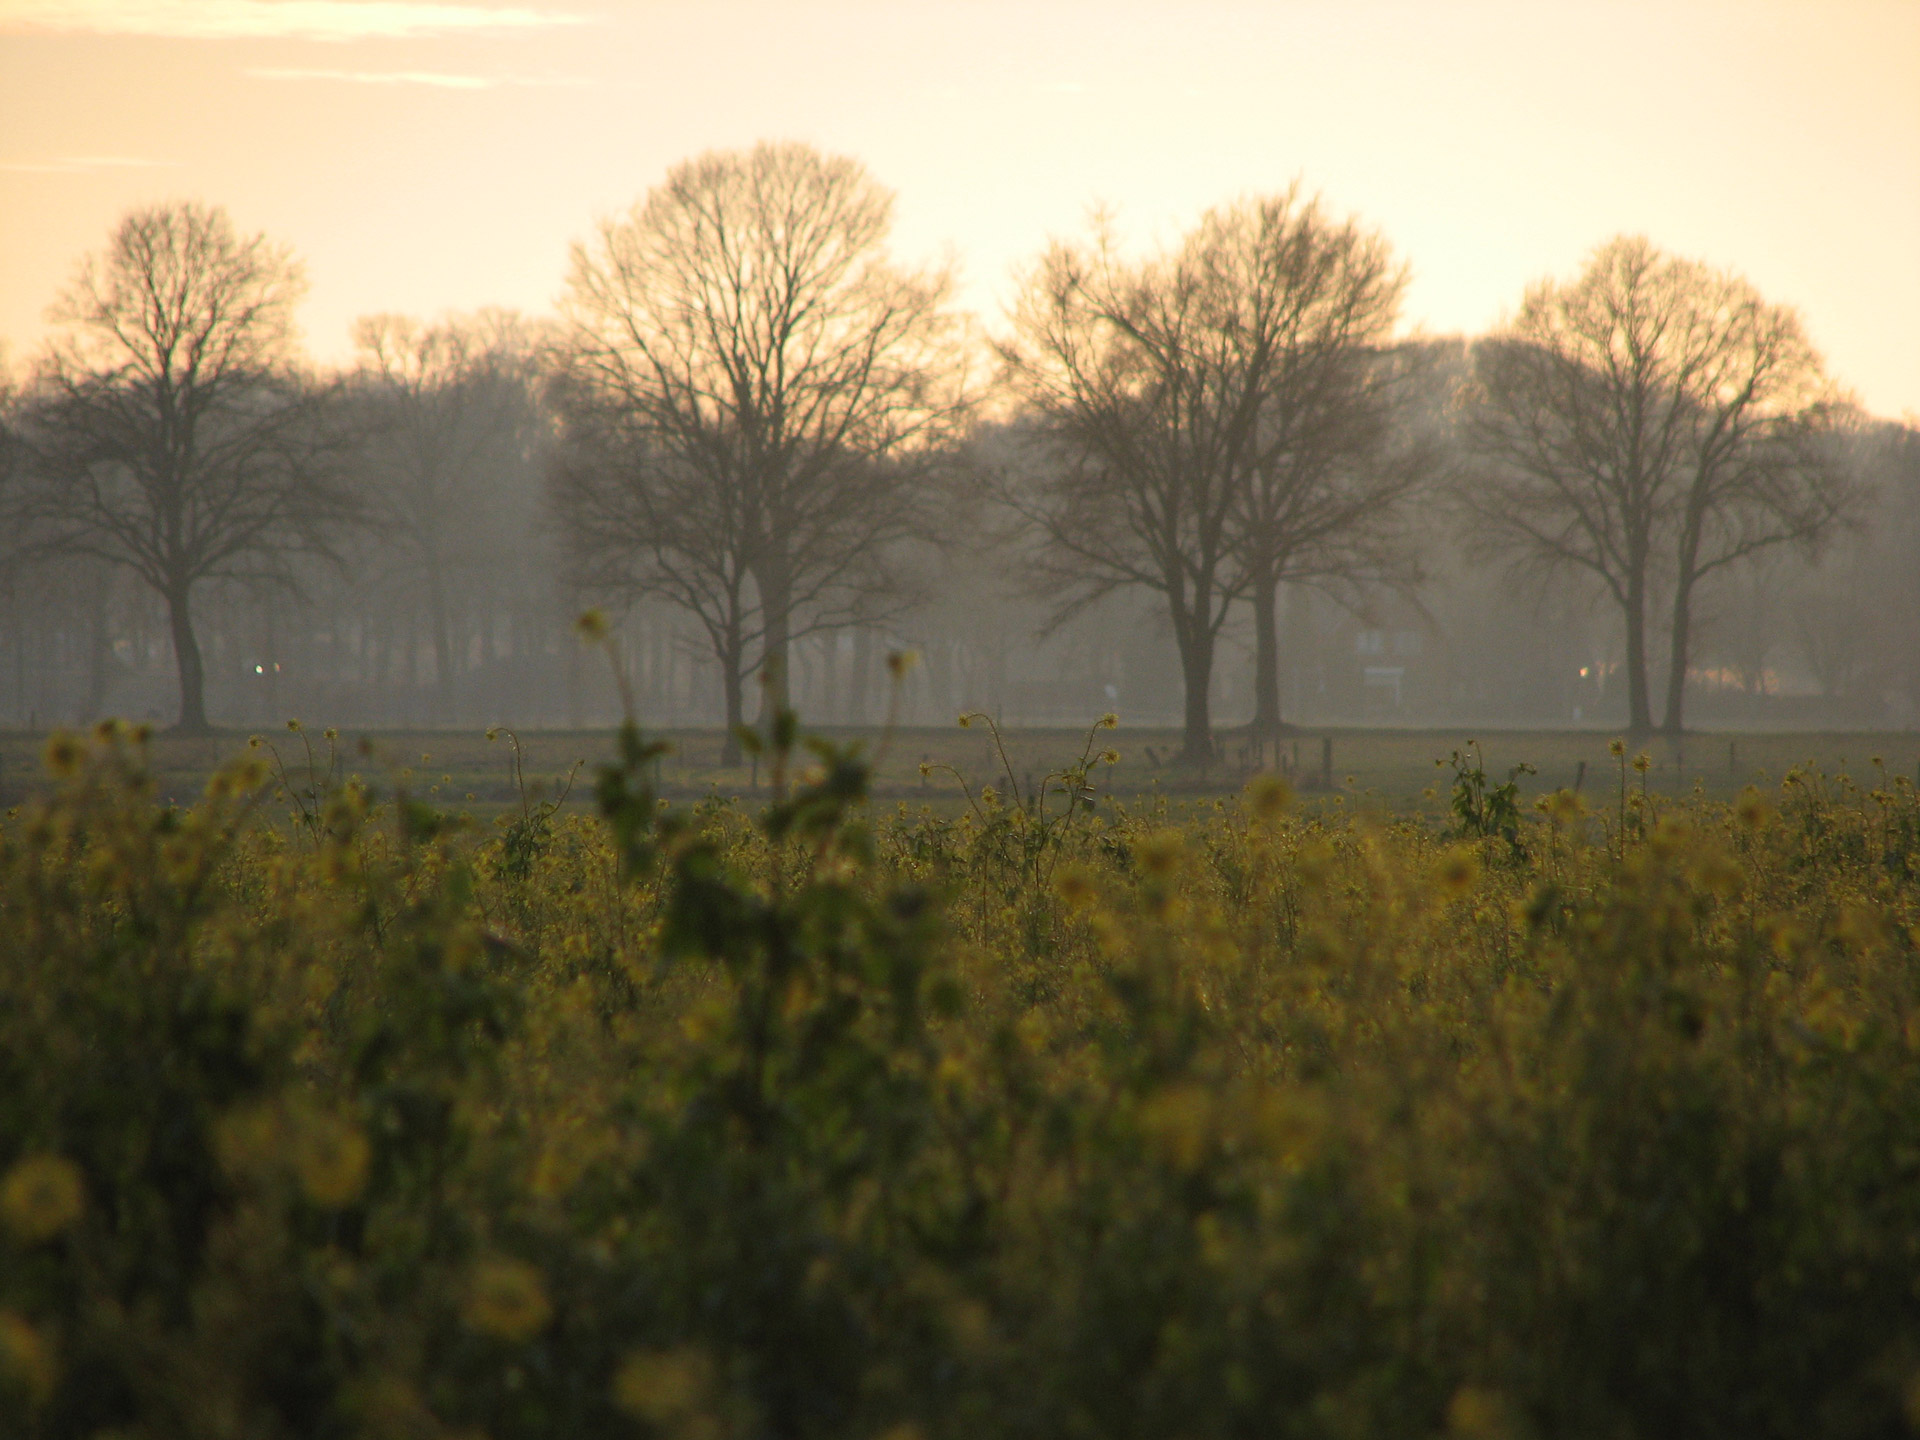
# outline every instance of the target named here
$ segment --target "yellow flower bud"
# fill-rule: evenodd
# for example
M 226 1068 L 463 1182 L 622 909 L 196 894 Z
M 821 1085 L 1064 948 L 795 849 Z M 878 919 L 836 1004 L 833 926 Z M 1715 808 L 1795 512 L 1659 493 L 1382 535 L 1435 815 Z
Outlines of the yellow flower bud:
M 551 1307 L 542 1276 L 534 1267 L 511 1257 L 495 1256 L 482 1259 L 470 1273 L 464 1315 L 467 1325 L 476 1331 L 515 1344 L 529 1339 L 544 1329 L 551 1317 Z
M 25 1157 L 14 1166 L 0 1185 L 0 1222 L 19 1239 L 31 1243 L 49 1240 L 71 1226 L 79 1217 L 84 1207 L 84 1185 L 78 1168 L 60 1155 L 42 1152 Z

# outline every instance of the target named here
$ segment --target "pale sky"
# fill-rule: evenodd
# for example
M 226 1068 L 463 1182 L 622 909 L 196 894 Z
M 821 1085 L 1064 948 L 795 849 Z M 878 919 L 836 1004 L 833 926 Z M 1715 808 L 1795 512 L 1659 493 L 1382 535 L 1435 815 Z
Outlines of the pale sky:
M 994 327 L 1014 267 L 1104 203 L 1143 241 L 1173 237 L 1210 204 L 1303 181 L 1384 232 L 1413 269 L 1407 320 L 1435 334 L 1484 332 L 1536 276 L 1572 274 L 1589 248 L 1623 230 L 1747 275 L 1769 298 L 1799 306 L 1835 375 L 1879 415 L 1920 414 L 1920 0 L 1265 0 L 872 0 L 0 0 L 0 337 L 20 364 L 45 336 L 42 313 L 83 252 L 99 248 L 126 207 L 176 197 L 224 203 L 241 226 L 287 240 L 307 262 L 313 290 L 302 319 L 317 357 L 344 360 L 353 317 L 387 309 L 422 315 L 494 304 L 546 312 L 560 293 L 569 242 L 635 201 L 677 161 L 706 149 L 793 138 L 858 157 L 899 196 L 896 248 L 907 259 L 957 259 L 969 302 Z

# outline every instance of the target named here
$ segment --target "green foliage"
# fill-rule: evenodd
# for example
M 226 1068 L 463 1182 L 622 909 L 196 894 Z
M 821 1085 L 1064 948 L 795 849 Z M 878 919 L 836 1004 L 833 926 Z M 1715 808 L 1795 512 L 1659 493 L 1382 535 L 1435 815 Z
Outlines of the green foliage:
M 1534 766 L 1523 762 L 1511 768 L 1504 783 L 1491 787 L 1477 743 L 1470 742 L 1465 750 L 1455 749 L 1448 758 L 1454 773 L 1449 807 L 1454 818 L 1454 833 L 1462 838 L 1503 839 L 1514 855 L 1522 853 L 1521 835 L 1522 814 L 1519 796 L 1519 777 L 1536 773 Z
M 1243 804 L 1086 808 L 1096 736 L 1044 786 L 944 818 L 873 812 L 860 751 L 804 739 L 788 714 L 756 739 L 774 790 L 765 807 L 664 805 L 651 782 L 660 747 L 631 724 L 595 781 L 598 818 L 534 802 L 491 831 L 316 775 L 280 818 L 285 775 L 252 750 L 185 811 L 155 805 L 138 734 L 114 729 L 49 747 L 62 788 L 0 829 L 0 1432 L 33 1437 L 791 1437 L 1897 1434 L 1920 1407 L 1920 1013 L 1913 787 L 1802 774 L 1728 807 L 1627 795 L 1600 820 L 1564 791 L 1523 815 L 1516 771 L 1497 788 L 1457 756 L 1454 829 L 1292 809 L 1278 780 L 1257 782 Z

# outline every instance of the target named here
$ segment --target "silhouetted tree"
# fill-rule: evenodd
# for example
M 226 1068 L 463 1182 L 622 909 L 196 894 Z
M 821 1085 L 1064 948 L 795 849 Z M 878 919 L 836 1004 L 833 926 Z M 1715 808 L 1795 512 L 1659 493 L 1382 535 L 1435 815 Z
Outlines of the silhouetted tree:
M 1381 463 L 1389 445 L 1394 368 L 1380 361 L 1376 347 L 1391 329 L 1403 280 L 1383 242 L 1351 224 L 1335 225 L 1296 191 L 1210 211 L 1176 249 L 1138 262 L 1123 258 L 1105 222 L 1087 244 L 1055 244 L 1028 276 L 1014 313 L 1014 338 L 1002 349 L 1011 381 L 1037 413 L 1048 462 L 1036 484 L 1009 496 L 1045 536 L 1045 577 L 1065 617 L 1120 586 L 1141 585 L 1164 596 L 1181 661 L 1185 694 L 1184 759 L 1196 763 L 1212 755 L 1209 691 L 1218 635 L 1236 599 L 1251 597 L 1256 605 L 1262 726 L 1278 728 L 1278 643 L 1272 611 L 1282 581 L 1360 576 L 1386 559 L 1386 523 L 1417 472 Z
M 947 314 L 948 277 L 901 270 L 884 253 L 893 200 L 856 162 L 794 144 L 763 144 L 749 151 L 713 152 L 679 165 L 628 216 L 603 223 L 593 243 L 576 245 L 567 290 L 562 396 L 576 427 L 571 476 L 556 494 L 582 496 L 593 463 L 619 469 L 594 483 L 602 519 L 576 535 L 576 549 L 644 538 L 646 562 L 628 571 L 635 583 L 695 610 L 713 634 L 724 670 L 745 633 L 743 576 L 751 583 L 770 706 L 786 704 L 786 651 L 800 615 L 836 607 L 845 614 L 896 585 L 886 557 L 892 542 L 926 530 L 925 489 L 965 411 L 959 328 Z M 624 526 L 607 524 L 606 504 L 624 505 Z M 594 462 L 582 447 L 589 438 L 607 443 Z
M 1401 501 L 1439 464 L 1437 447 L 1413 441 L 1396 422 L 1408 407 L 1410 383 L 1426 373 L 1428 353 L 1420 348 L 1388 349 L 1406 279 L 1384 239 L 1353 222 L 1332 222 L 1316 200 L 1302 200 L 1297 186 L 1280 196 L 1250 202 L 1220 213 L 1210 254 L 1239 298 L 1250 360 L 1264 365 L 1255 434 L 1237 479 L 1236 545 L 1255 619 L 1255 734 L 1277 735 L 1282 728 L 1276 599 L 1282 583 L 1307 583 L 1350 594 L 1367 581 L 1409 582 L 1417 572 L 1396 531 Z
M 559 524 L 569 580 L 587 593 L 631 600 L 653 595 L 692 612 L 704 630 L 721 671 L 726 729 L 721 763 L 737 764 L 741 753 L 735 733 L 744 718 L 744 687 L 752 646 L 761 640 L 760 615 L 747 570 L 752 548 L 741 486 L 714 483 L 708 473 L 652 448 L 646 426 L 629 423 L 632 412 L 600 390 L 562 378 L 549 392 L 558 425 L 558 442 L 549 461 L 549 496 Z
M 1620 237 L 1595 250 L 1577 280 L 1535 284 L 1506 330 L 1476 347 L 1468 431 L 1481 460 L 1463 491 L 1479 548 L 1512 554 L 1524 565 L 1577 568 L 1597 575 L 1623 614 L 1631 732 L 1651 731 L 1647 632 L 1650 610 L 1663 588 L 1671 605 L 1665 731 L 1680 733 L 1696 591 L 1703 580 L 1771 546 L 1817 543 L 1847 504 L 1848 484 L 1824 438 L 1838 418 L 1830 384 L 1794 310 L 1766 303 L 1748 281 L 1663 254 L 1642 237 Z
M 296 368 L 291 314 L 305 283 L 290 252 L 260 236 L 238 236 L 224 210 L 190 203 L 136 210 L 121 220 L 104 254 L 87 258 L 52 312 L 61 332 L 34 376 L 23 419 L 24 475 L 6 505 L 32 553 L 85 554 L 138 575 L 167 605 L 180 689 L 179 730 L 206 731 L 203 665 L 190 608 L 196 586 L 210 579 L 285 580 L 291 556 L 326 552 L 332 530 L 354 510 L 332 467 L 336 446 L 321 395 Z

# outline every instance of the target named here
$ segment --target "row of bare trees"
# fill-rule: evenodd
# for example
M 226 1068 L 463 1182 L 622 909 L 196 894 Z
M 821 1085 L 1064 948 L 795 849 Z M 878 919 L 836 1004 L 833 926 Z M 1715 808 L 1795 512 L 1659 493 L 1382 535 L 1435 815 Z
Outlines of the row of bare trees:
M 729 730 L 744 720 L 748 676 L 784 704 L 788 646 L 807 629 L 873 620 L 912 602 L 927 550 L 968 542 L 1063 619 L 1119 589 L 1151 591 L 1165 608 L 1185 679 L 1185 756 L 1203 761 L 1214 746 L 1208 696 L 1222 626 L 1241 604 L 1254 616 L 1257 733 L 1281 730 L 1279 588 L 1308 585 L 1358 609 L 1383 592 L 1413 596 L 1440 521 L 1458 520 L 1475 550 L 1527 573 L 1563 569 L 1596 577 L 1622 615 L 1632 729 L 1650 730 L 1648 618 L 1663 606 L 1670 638 L 1665 726 L 1677 732 L 1701 585 L 1767 551 L 1814 547 L 1846 519 L 1856 492 L 1840 441 L 1852 418 L 1793 311 L 1767 303 L 1744 281 L 1624 238 L 1600 247 L 1573 281 L 1536 284 L 1513 319 L 1459 365 L 1398 329 L 1407 272 L 1382 236 L 1295 188 L 1213 209 L 1172 246 L 1137 256 L 1100 220 L 1085 240 L 1055 242 L 1023 276 L 1005 336 L 985 344 L 953 306 L 950 275 L 901 267 L 886 248 L 893 198 L 855 162 L 792 144 L 692 159 L 575 249 L 559 320 L 538 327 L 498 314 L 434 326 L 383 316 L 361 322 L 357 368 L 328 378 L 301 364 L 291 324 L 303 277 L 291 253 L 195 204 L 132 213 L 54 308 L 60 336 L 6 407 L 0 438 L 0 505 L 14 556 L 84 555 L 137 576 L 168 607 L 186 730 L 207 726 L 192 604 L 206 583 L 289 584 L 311 563 L 386 568 L 385 586 L 425 613 L 442 688 L 458 668 L 449 616 L 471 574 L 510 570 L 515 536 L 474 526 L 471 499 L 502 468 L 544 466 L 547 503 L 523 527 L 552 526 L 574 585 L 589 597 L 672 604 L 696 619 L 720 668 Z M 975 383 L 980 360 L 997 361 L 997 384 Z
M 1130 261 L 1103 225 L 1089 244 L 1056 243 L 1030 275 L 1014 317 L 1014 338 L 1000 348 L 1011 380 L 1036 417 L 1034 433 L 1043 450 L 1035 484 L 1005 486 L 1006 498 L 1043 541 L 1038 570 L 1066 615 L 1122 585 L 1157 590 L 1167 606 L 1185 683 L 1185 755 L 1204 760 L 1213 745 L 1208 700 L 1218 637 L 1234 603 L 1251 602 L 1256 630 L 1256 730 L 1271 735 L 1281 730 L 1276 597 L 1283 582 L 1330 585 L 1349 595 L 1369 585 L 1412 583 L 1417 559 L 1404 541 L 1405 501 L 1438 473 L 1443 456 L 1399 424 L 1418 365 L 1391 343 L 1405 278 L 1384 240 L 1350 221 L 1336 222 L 1296 191 L 1213 211 L 1169 254 Z
M 1624 237 L 1599 248 L 1574 282 L 1534 285 L 1510 327 L 1477 348 L 1472 383 L 1463 396 L 1469 452 L 1479 463 L 1455 492 L 1472 518 L 1480 552 L 1516 558 L 1522 571 L 1567 568 L 1595 575 L 1620 611 L 1625 641 L 1630 731 L 1651 731 L 1648 614 L 1664 593 L 1669 612 L 1664 732 L 1680 734 L 1697 595 L 1710 577 L 1780 546 L 1816 546 L 1848 512 L 1855 489 L 1840 443 L 1844 407 L 1795 311 L 1767 302 L 1740 277 L 1662 254 L 1641 237 Z
M 896 565 L 905 544 L 936 539 L 938 481 L 952 470 L 969 410 L 962 325 L 950 310 L 948 276 L 910 273 L 892 264 L 884 251 L 893 200 L 858 164 L 795 145 L 763 145 L 743 155 L 709 154 L 679 167 L 626 217 L 603 223 L 594 242 L 575 248 L 564 309 L 568 334 L 556 352 L 555 407 L 564 444 L 556 471 L 556 506 L 582 579 L 617 594 L 662 596 L 698 616 L 722 670 L 729 737 L 742 721 L 744 678 L 757 657 L 774 707 L 787 703 L 787 651 L 798 625 L 845 623 L 904 590 Z

